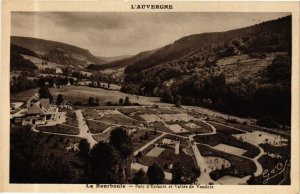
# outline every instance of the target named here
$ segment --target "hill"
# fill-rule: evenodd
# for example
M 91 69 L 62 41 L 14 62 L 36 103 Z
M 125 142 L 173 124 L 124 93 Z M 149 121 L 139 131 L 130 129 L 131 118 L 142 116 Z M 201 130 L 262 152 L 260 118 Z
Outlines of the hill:
M 28 49 L 12 44 L 11 43 L 10 54 L 10 69 L 13 70 L 27 70 L 31 71 L 39 69 L 38 68 L 33 62 L 29 60 L 24 58 L 23 55 L 31 56 L 34 57 L 38 57 L 38 54 Z
M 11 36 L 11 43 L 18 46 L 28 49 L 36 53 L 42 58 L 54 63 L 65 65 L 69 65 L 78 68 L 83 68 L 87 67 L 90 63 L 94 63 L 101 64 L 106 63 L 106 62 L 91 54 L 88 50 L 77 47 L 69 44 L 53 41 L 34 38 L 27 37 L 23 37 Z
M 112 69 L 119 69 L 127 67 L 135 64 L 141 60 L 148 57 L 148 56 L 152 54 L 155 50 L 152 50 L 148 51 L 142 52 L 138 54 L 131 57 L 118 60 L 109 63 L 98 65 L 100 64 L 91 64 L 86 68 L 90 70 L 95 70 L 95 71 L 99 70 Z
M 119 65 L 126 66 L 124 82 L 122 88 L 124 92 L 133 93 L 150 96 L 160 96 L 164 101 L 171 102 L 178 104 L 200 105 L 230 113 L 245 116 L 249 116 L 262 117 L 271 115 L 276 121 L 290 124 L 290 107 L 291 43 L 291 15 L 280 19 L 264 22 L 256 25 L 224 32 L 217 32 L 189 35 L 159 49 L 149 52 L 145 55 L 136 56 L 120 61 Z
M 108 57 L 97 56 L 97 58 L 99 58 L 101 60 L 107 62 L 105 63 L 110 63 L 116 61 L 118 61 L 124 59 L 129 58 L 133 55 L 124 55 L 120 56 Z

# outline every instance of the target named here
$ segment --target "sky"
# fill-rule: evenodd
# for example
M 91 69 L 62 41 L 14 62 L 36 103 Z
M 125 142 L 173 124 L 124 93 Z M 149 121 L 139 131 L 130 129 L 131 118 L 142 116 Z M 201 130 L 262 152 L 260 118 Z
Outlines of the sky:
M 185 36 L 207 32 L 220 32 L 248 26 L 285 16 L 290 15 L 289 13 L 215 13 L 209 12 L 205 13 L 197 12 L 192 13 L 166 12 L 155 13 L 135 12 L 137 13 L 129 12 L 12 12 L 12 36 L 19 36 L 32 37 L 61 42 L 71 44 L 88 50 L 93 54 L 97 56 L 110 57 L 114 56 L 131 55 L 144 51 L 159 48 Z

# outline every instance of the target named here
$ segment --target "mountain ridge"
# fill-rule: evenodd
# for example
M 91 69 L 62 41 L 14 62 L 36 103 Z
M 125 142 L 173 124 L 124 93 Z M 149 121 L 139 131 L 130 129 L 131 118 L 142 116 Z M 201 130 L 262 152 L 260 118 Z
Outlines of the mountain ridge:
M 97 63 L 102 64 L 106 62 L 91 54 L 89 50 L 85 49 L 69 44 L 56 41 L 42 39 L 30 37 L 11 36 L 11 44 L 17 45 L 33 51 L 44 57 L 50 58 L 51 62 L 54 62 L 68 65 L 85 67 L 91 63 Z

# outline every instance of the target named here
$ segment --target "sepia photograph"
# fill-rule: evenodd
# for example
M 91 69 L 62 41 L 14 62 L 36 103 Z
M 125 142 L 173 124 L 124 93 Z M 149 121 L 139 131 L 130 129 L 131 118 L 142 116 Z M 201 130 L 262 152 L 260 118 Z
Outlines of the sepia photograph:
M 271 193 L 275 194 L 288 193 L 295 194 L 299 192 L 299 24 L 299 10 L 294 7 L 300 3 L 266 2 L 232 2 L 227 4 L 222 2 L 166 2 L 116 1 L 111 2 L 55 1 L 4 1 L 2 7 L 1 79 L 0 112 L 1 116 L 0 155 L 4 157 L 0 162 L 0 192 L 92 192 L 199 193 Z
M 10 158 L 9 183 L 138 184 L 272 185 L 289 185 L 291 181 L 291 70 L 291 13 L 184 13 L 46 12 L 11 12 L 10 65 Z

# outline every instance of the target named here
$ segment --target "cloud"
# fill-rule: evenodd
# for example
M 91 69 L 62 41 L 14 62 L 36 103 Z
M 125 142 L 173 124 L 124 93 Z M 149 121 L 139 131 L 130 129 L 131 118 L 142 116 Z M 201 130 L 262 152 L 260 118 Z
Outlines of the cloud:
M 142 12 L 52 12 L 12 12 L 12 35 L 34 37 L 68 43 L 90 50 L 93 54 L 103 56 L 114 56 L 131 54 L 135 54 L 142 51 L 158 48 L 173 42 L 181 37 L 196 33 L 224 31 L 247 26 L 287 15 L 289 13 L 187 13 L 165 12 L 148 13 Z

